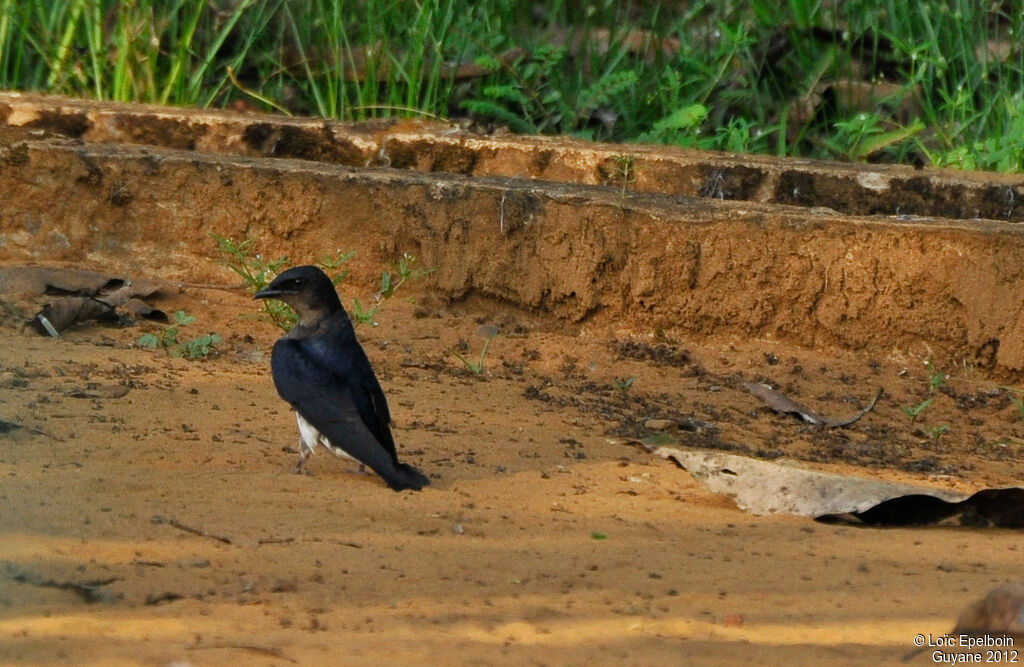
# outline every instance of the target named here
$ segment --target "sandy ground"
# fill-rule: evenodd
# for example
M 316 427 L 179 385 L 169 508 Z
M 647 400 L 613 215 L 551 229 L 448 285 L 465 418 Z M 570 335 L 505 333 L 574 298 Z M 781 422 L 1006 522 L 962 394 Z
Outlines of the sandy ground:
M 682 444 L 773 458 L 791 456 L 817 468 L 964 490 L 1016 484 L 1021 477 L 1024 424 L 1008 393 L 990 379 L 958 366 L 915 422 L 902 410 L 931 396 L 924 350 L 877 358 L 738 340 L 663 341 L 629 330 L 567 333 L 488 303 L 432 304 L 425 286 L 414 303 L 401 297 L 386 303 L 377 327 L 358 330 L 389 398 L 401 455 L 432 477 L 423 493 L 397 493 L 320 450 L 304 476 L 290 473 L 297 456 L 295 418 L 274 391 L 269 370 L 269 350 L 279 331 L 251 316 L 257 309 L 244 293 L 188 290 L 158 303 L 168 311 L 183 307 L 198 318 L 193 332 L 217 331 L 224 339 L 211 357 L 191 362 L 134 345 L 150 323 L 127 328 L 81 327 L 54 341 L 15 326 L 32 305 L 6 300 L 0 350 L 0 418 L 22 425 L 0 435 L 0 664 L 278 665 L 297 664 L 744 664 L 883 664 L 899 662 L 917 635 L 950 631 L 960 610 L 996 584 L 1020 578 L 1023 546 L 1018 531 L 943 528 L 882 530 L 820 524 L 799 517 L 749 515 L 700 486 L 683 470 L 612 438 L 649 435 L 647 418 L 704 420 L 715 428 L 677 434 Z M 740 386 L 750 380 L 771 381 L 821 413 L 851 415 L 881 387 L 887 391 L 876 410 L 850 429 L 822 431 L 766 410 Z M 478 354 L 480 324 L 499 325 L 480 376 L 470 374 L 449 350 L 464 344 Z M 913 662 L 931 664 L 928 652 Z

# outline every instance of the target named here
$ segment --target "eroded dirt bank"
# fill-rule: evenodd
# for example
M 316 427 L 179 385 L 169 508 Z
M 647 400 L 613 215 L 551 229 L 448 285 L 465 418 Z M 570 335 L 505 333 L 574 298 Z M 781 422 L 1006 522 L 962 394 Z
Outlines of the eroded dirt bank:
M 1017 224 L 992 221 L 963 222 L 839 216 L 833 211 L 619 192 L 614 189 L 385 170 L 359 170 L 300 161 L 255 159 L 126 146 L 82 146 L 21 142 L 8 145 L 0 162 L 0 239 L 4 257 L 38 261 L 93 261 L 178 279 L 223 280 L 228 273 L 205 259 L 214 255 L 210 233 L 259 240 L 261 252 L 308 262 L 338 248 L 358 250 L 365 265 L 387 263 L 406 251 L 437 270 L 434 288 L 451 301 L 482 296 L 553 320 L 555 325 L 623 328 L 673 337 L 730 334 L 822 347 L 935 356 L 942 364 L 967 363 L 991 370 L 1018 371 L 1024 367 L 1024 305 L 1019 297 L 1024 253 L 1024 233 Z
M 604 185 L 630 191 L 826 208 L 848 215 L 906 215 L 970 219 L 983 218 L 1019 222 L 1024 220 L 1024 178 L 1018 175 L 918 169 L 900 166 L 853 164 L 681 149 L 662 146 L 593 143 L 565 138 L 514 135 L 501 131 L 485 133 L 454 123 L 388 119 L 349 123 L 254 113 L 169 108 L 149 105 L 107 103 L 28 93 L 0 91 L 0 125 L 30 131 L 36 138 L 60 137 L 91 143 L 129 143 L 210 153 L 296 159 L 355 167 L 385 167 L 423 172 L 527 179 L 583 185 Z

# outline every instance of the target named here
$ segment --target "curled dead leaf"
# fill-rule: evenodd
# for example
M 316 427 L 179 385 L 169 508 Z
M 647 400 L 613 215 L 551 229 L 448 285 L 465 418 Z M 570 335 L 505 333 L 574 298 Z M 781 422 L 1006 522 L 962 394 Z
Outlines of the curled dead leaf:
M 125 384 L 109 385 L 91 386 L 84 388 L 78 388 L 67 391 L 65 395 L 76 398 L 103 399 L 111 399 L 123 397 L 130 391 L 130 387 Z
M 867 407 L 848 419 L 834 419 L 826 417 L 809 409 L 766 384 L 750 382 L 744 383 L 744 387 L 771 409 L 777 412 L 785 414 L 794 414 L 810 424 L 832 428 L 846 427 L 856 422 L 873 409 L 884 392 L 880 387 Z

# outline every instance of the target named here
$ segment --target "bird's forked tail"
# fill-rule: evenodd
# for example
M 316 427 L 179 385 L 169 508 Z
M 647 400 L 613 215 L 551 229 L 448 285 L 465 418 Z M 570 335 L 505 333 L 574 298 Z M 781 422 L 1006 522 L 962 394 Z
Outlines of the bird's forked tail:
M 424 487 L 430 485 L 430 481 L 425 475 L 409 464 L 403 463 L 398 463 L 393 474 L 384 479 L 391 488 L 396 491 L 401 491 L 406 489 L 410 489 L 419 491 Z

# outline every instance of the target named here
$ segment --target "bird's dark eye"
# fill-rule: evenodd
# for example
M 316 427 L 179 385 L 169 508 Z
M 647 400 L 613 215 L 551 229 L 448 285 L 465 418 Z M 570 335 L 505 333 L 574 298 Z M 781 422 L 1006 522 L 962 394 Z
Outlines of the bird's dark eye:
M 305 285 L 306 281 L 302 278 L 297 278 L 293 280 L 294 287 L 298 290 L 301 290 Z

